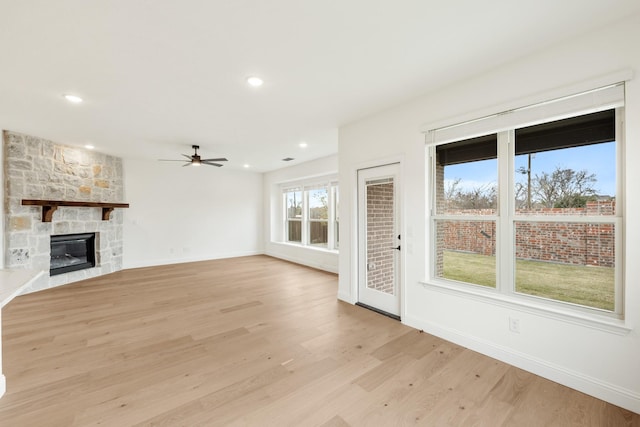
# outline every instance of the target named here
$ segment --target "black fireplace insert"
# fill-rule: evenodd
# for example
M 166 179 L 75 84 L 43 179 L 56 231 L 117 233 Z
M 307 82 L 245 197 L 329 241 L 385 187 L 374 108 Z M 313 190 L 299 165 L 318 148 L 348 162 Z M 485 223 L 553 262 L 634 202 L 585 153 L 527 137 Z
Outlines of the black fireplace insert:
M 50 273 L 51 276 L 84 269 L 95 267 L 95 233 L 84 233 L 82 234 L 72 234 L 51 236 L 51 250 Z

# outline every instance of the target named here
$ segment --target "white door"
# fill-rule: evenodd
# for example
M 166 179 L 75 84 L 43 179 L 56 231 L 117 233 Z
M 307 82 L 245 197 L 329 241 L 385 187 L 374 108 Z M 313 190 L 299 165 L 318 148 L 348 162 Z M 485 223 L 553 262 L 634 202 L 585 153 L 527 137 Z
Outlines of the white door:
M 399 163 L 359 170 L 358 175 L 359 272 L 358 277 L 358 302 L 377 310 L 399 317 L 400 313 L 400 258 L 401 242 L 399 218 L 400 214 L 400 196 L 399 185 L 400 165 Z

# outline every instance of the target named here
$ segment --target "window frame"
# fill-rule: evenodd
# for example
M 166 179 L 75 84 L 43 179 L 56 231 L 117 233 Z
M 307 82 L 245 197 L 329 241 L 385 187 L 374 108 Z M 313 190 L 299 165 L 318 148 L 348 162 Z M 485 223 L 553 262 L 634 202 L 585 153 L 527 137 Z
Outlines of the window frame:
M 318 185 L 320 186 L 315 186 L 305 189 L 305 197 L 307 212 L 307 223 L 305 228 L 307 237 L 307 245 L 313 247 L 325 249 L 328 249 L 330 245 L 329 230 L 328 232 L 330 217 L 330 210 L 331 206 L 330 193 L 330 185 Z M 324 190 L 327 198 L 327 219 L 311 219 L 311 204 L 309 200 L 311 195 L 310 193 L 317 190 Z M 311 231 L 312 223 L 327 223 L 327 244 L 315 244 L 311 242 Z
M 295 244 L 302 244 L 304 241 L 304 231 L 303 227 L 304 209 L 304 193 L 302 188 L 295 187 L 291 188 L 283 189 L 284 222 L 283 241 L 288 243 Z M 301 207 L 301 215 L 300 219 L 294 218 L 289 218 L 288 205 L 288 193 L 301 192 L 301 198 L 303 203 Z M 301 232 L 301 240 L 300 242 L 289 240 L 289 222 L 300 222 Z
M 335 201 L 339 186 L 335 180 L 328 179 L 328 180 L 315 181 L 297 185 L 285 184 L 280 185 L 282 194 L 283 230 L 280 238 L 283 243 L 324 251 L 330 251 L 337 252 L 338 248 L 336 238 L 335 221 Z M 302 214 L 300 220 L 302 233 L 300 242 L 288 240 L 288 223 L 289 221 L 287 207 L 287 194 L 293 191 L 298 191 L 302 193 Z M 309 212 L 310 205 L 309 200 L 309 192 L 319 189 L 323 189 L 327 191 L 328 213 L 328 219 L 311 219 Z M 315 244 L 310 243 L 311 222 L 321 222 L 327 224 L 327 245 Z
M 436 146 L 478 136 L 478 134 L 428 145 L 428 190 L 431 194 L 427 197 L 428 207 L 428 234 L 427 251 L 429 258 L 427 265 L 427 280 L 423 284 L 479 296 L 500 303 L 512 303 L 533 307 L 543 311 L 568 314 L 590 320 L 599 319 L 624 321 L 624 264 L 625 260 L 624 247 L 624 149 L 624 106 L 615 106 L 616 181 L 616 210 L 614 215 L 583 216 L 573 215 L 516 215 L 515 202 L 515 130 L 529 125 L 516 125 L 485 134 L 497 134 L 498 185 L 498 207 L 496 215 L 455 215 L 437 214 Z M 516 251 L 515 228 L 517 222 L 546 222 L 612 224 L 615 228 L 614 237 L 615 262 L 614 273 L 614 307 L 612 311 L 517 292 L 515 280 L 515 255 Z M 496 287 L 494 288 L 457 281 L 436 276 L 437 272 L 436 260 L 437 254 L 437 229 L 436 224 L 438 220 L 496 220 Z M 573 117 L 589 114 L 590 110 L 577 110 L 570 115 Z M 539 123 L 555 121 L 554 116 Z

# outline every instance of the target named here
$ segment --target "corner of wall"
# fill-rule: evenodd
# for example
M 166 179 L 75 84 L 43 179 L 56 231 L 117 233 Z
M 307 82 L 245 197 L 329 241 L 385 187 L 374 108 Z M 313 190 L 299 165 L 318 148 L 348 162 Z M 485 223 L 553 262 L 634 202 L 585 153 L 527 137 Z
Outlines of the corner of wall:
M 2 184 L 0 187 L 0 200 L 2 204 L 0 211 L 0 269 L 4 268 L 5 262 L 5 244 L 4 240 L 5 226 L 5 215 L 4 213 L 6 208 L 5 203 L 5 196 L 4 191 L 6 184 L 5 166 L 4 159 L 5 136 L 5 132 L 3 129 L 0 142 L 0 174 L 2 177 Z
M 5 374 L 0 374 L 0 398 L 5 394 L 6 390 L 6 377 L 3 375 Z

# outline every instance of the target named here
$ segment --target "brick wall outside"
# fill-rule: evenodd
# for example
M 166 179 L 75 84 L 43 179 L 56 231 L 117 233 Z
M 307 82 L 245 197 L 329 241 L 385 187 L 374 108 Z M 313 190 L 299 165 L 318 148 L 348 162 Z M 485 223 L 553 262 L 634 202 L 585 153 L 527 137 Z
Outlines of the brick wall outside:
M 555 262 L 568 264 L 613 267 L 615 259 L 615 230 L 613 224 L 540 222 L 517 222 L 515 235 L 516 243 L 516 258 L 523 259 Z M 495 255 L 495 221 L 475 221 L 461 220 L 459 221 L 439 221 L 437 228 L 437 251 L 440 257 L 443 250 L 462 251 L 486 255 Z M 615 201 L 589 201 L 585 208 L 560 209 L 554 208 L 547 208 L 531 210 L 517 210 L 520 215 L 613 215 L 615 211 Z M 479 209 L 478 211 L 464 211 L 468 214 L 480 215 L 490 213 Z M 442 272 L 441 264 L 436 259 L 436 272 Z
M 367 271 L 367 288 L 389 293 L 393 293 L 394 279 L 394 252 L 391 248 L 395 246 L 394 215 L 394 182 L 367 185 Z
M 439 232 L 442 233 L 443 245 L 443 250 L 452 250 L 470 252 L 485 255 L 495 255 L 495 234 L 496 226 L 495 221 L 465 221 L 439 221 L 440 227 Z
M 530 222 L 516 223 L 516 258 L 521 259 L 548 261 L 569 264 L 614 267 L 615 263 L 614 224 L 559 223 L 551 222 L 534 223 Z
M 445 235 L 444 231 L 446 227 L 439 221 L 436 225 L 436 231 L 435 238 L 436 242 L 435 263 L 435 277 L 443 277 L 444 273 L 444 263 L 443 250 L 445 247 Z M 435 182 L 436 186 L 435 191 L 435 206 L 437 207 L 444 206 L 445 195 L 444 190 L 444 166 L 437 162 L 435 162 L 436 166 L 435 175 Z M 438 210 L 438 214 L 443 213 Z

